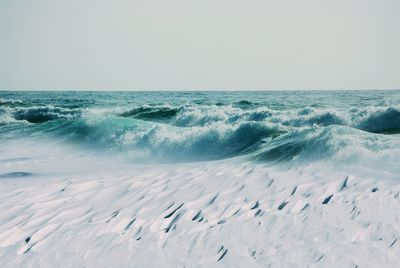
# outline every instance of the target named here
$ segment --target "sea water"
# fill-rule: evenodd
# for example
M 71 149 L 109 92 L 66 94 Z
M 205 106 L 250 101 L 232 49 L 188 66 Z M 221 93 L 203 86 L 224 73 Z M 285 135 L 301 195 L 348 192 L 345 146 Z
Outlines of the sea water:
M 132 163 L 158 163 L 211 161 L 238 157 L 246 161 L 276 164 L 289 163 L 293 165 L 311 161 L 320 161 L 373 166 L 377 169 L 396 169 L 400 153 L 400 91 L 372 91 L 276 91 L 238 92 L 42 92 L 22 92 L 0 91 L 0 141 L 2 146 L 12 143 L 31 142 L 40 155 L 40 143 L 44 146 L 52 142 L 78 152 L 90 152 L 123 158 Z

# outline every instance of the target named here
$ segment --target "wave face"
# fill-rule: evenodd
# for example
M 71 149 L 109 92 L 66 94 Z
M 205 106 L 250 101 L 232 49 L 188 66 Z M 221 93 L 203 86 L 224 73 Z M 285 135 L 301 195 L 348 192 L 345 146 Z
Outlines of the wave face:
M 268 92 L 14 92 L 0 91 L 0 141 L 6 143 L 11 141 L 32 139 L 44 141 L 51 140 L 83 150 L 121 155 L 135 161 L 185 162 L 190 161 L 207 161 L 238 157 L 243 157 L 251 161 L 259 161 L 265 163 L 306 163 L 312 161 L 344 162 L 359 165 L 365 165 L 372 160 L 374 164 L 395 165 L 400 153 L 400 91 L 356 91 L 302 92 L 298 91 Z

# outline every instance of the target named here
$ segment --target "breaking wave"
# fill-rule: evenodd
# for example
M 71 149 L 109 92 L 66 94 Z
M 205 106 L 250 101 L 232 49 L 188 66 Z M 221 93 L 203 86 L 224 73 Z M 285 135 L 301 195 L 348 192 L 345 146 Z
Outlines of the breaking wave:
M 361 162 L 366 159 L 372 159 L 376 162 L 384 161 L 393 162 L 399 156 L 400 148 L 398 137 L 400 130 L 400 109 L 397 105 L 375 106 L 353 106 L 341 108 L 324 107 L 319 105 L 282 109 L 272 108 L 254 101 L 243 100 L 228 102 L 218 101 L 213 103 L 179 102 L 172 104 L 134 104 L 121 107 L 101 105 L 90 106 L 91 101 L 90 98 L 77 101 L 62 100 L 62 105 L 39 105 L 36 101 L 32 106 L 24 100 L 0 99 L 0 133 L 6 133 L 8 138 L 26 137 L 33 133 L 88 149 L 123 154 L 137 160 L 150 161 L 176 161 L 181 162 L 215 160 L 236 157 L 245 157 L 252 160 L 264 162 L 280 162 L 295 161 L 299 162 L 332 160 L 346 162 Z
M 393 134 L 400 133 L 400 110 L 394 107 L 390 107 L 385 109 L 376 111 L 369 114 L 358 123 L 358 127 L 363 130 L 375 133 L 382 133 Z
M 156 124 L 135 119 L 127 118 L 120 118 L 113 116 L 107 116 L 100 118 L 88 118 L 77 120 L 71 124 L 51 132 L 58 137 L 63 137 L 72 142 L 87 146 L 105 148 L 110 150 L 123 152 L 141 158 L 145 157 L 158 160 L 185 161 L 213 160 L 237 156 L 249 151 L 261 141 L 265 139 L 272 139 L 284 133 L 284 130 L 278 128 L 278 127 L 259 122 L 242 122 L 238 124 L 232 125 L 225 124 L 221 122 L 201 127 L 184 128 L 165 124 Z

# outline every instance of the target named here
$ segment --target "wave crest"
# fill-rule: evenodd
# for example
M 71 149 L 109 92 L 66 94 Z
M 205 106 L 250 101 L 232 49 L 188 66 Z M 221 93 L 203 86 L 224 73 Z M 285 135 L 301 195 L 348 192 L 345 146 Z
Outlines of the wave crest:
M 14 118 L 17 120 L 23 120 L 27 121 L 31 123 L 42 123 L 53 120 L 60 119 L 72 119 L 77 117 L 81 115 L 81 110 L 66 109 L 48 106 L 42 107 L 22 108 L 17 110 L 12 113 Z
M 373 112 L 363 119 L 361 121 L 358 125 L 359 128 L 363 130 L 375 133 L 382 133 L 393 134 L 400 133 L 400 110 L 394 107 L 390 107 L 386 109 Z
M 141 106 L 122 113 L 119 115 L 123 117 L 128 117 L 146 120 L 155 121 L 166 121 L 176 116 L 180 109 L 181 108 L 169 107 L 165 106 L 161 107 Z

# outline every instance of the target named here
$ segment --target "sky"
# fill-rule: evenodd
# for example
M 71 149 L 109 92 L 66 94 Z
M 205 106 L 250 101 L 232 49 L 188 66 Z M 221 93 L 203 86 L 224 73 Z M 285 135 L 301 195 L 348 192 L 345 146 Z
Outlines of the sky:
M 0 89 L 17 90 L 81 90 L 247 90 L 310 89 L 400 89 L 400 0 L 132 0 L 0 0 Z

